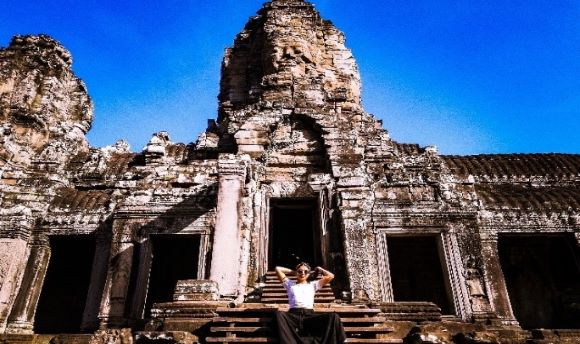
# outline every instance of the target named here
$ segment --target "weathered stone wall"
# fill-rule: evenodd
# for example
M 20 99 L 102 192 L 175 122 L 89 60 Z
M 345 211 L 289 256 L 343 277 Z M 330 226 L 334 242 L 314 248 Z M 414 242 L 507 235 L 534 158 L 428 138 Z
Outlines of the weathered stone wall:
M 98 327 L 100 313 L 103 322 L 109 321 L 111 310 L 98 304 L 108 304 L 109 289 L 122 290 L 117 284 L 124 282 L 119 278 L 112 284 L 111 275 L 117 261 L 125 262 L 117 256 L 119 246 L 137 244 L 139 248 L 145 247 L 150 233 L 196 234 L 201 236 L 204 253 L 211 247 L 209 239 L 215 220 L 217 161 L 207 158 L 216 147 L 209 132 L 195 145 L 188 146 L 171 142 L 167 133 L 156 133 L 142 153 L 132 153 L 124 141 L 99 149 L 90 148 L 85 136 L 92 122 L 92 105 L 84 85 L 71 70 L 72 59 L 69 52 L 49 36 L 16 36 L 7 48 L 0 50 L 0 112 L 3 128 L 0 163 L 2 167 L 0 183 L 2 214 L 0 221 L 0 240 L 4 246 L 0 260 L 0 328 L 13 332 L 32 331 L 35 311 L 50 255 L 47 235 L 96 235 L 97 245 L 83 325 L 88 329 Z M 135 290 L 124 291 L 133 295 L 141 293 L 142 299 L 134 301 L 133 308 L 143 307 L 147 276 L 143 275 Z M 128 318 L 141 314 L 137 308 L 126 314 L 124 295 L 117 295 L 122 309 L 118 323 L 127 323 Z M 200 261 L 202 279 L 209 269 L 203 255 Z M 139 266 L 128 265 L 129 271 L 139 270 Z
M 496 321 L 517 326 L 498 255 L 498 235 L 509 233 L 573 233 L 580 243 L 580 159 L 578 155 L 496 155 L 465 157 L 439 155 L 436 148 L 393 142 L 378 119 L 363 110 L 360 95 L 360 77 L 352 53 L 346 48 L 344 35 L 328 21 L 322 19 L 311 4 L 301 0 L 275 0 L 268 3 L 248 23 L 224 57 L 217 119 L 190 145 L 172 142 L 167 132 L 155 133 L 142 152 L 133 153 L 124 141 L 98 149 L 89 147 L 85 137 L 92 121 L 92 104 L 83 83 L 72 73 L 70 53 L 48 36 L 16 36 L 8 48 L 0 50 L 0 225 L 0 332 L 32 333 L 35 310 L 51 255 L 49 236 L 95 234 L 97 245 L 82 325 L 86 329 L 135 326 L 143 317 L 152 259 L 151 235 L 200 235 L 199 279 L 211 278 L 216 283 L 221 299 L 240 303 L 259 289 L 269 265 L 269 204 L 272 199 L 316 199 L 324 264 L 340 274 L 335 284 L 336 293 L 350 293 L 354 302 L 394 303 L 388 256 L 389 236 L 431 236 L 437 238 L 453 314 L 463 321 Z

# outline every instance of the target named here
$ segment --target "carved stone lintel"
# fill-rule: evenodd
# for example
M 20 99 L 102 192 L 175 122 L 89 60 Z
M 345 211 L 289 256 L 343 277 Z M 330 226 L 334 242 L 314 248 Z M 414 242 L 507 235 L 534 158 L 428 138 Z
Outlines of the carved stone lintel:
M 218 164 L 218 172 L 220 176 L 237 176 L 243 178 L 245 177 L 246 167 L 244 162 L 237 156 L 233 154 L 220 154 Z
M 4 238 L 21 239 L 26 241 L 30 236 L 35 223 L 34 217 L 30 215 L 30 210 L 26 208 L 23 210 L 24 214 L 19 213 L 13 214 L 8 213 L 12 208 L 5 211 L 0 211 L 0 217 L 2 218 L 0 222 L 0 238 Z

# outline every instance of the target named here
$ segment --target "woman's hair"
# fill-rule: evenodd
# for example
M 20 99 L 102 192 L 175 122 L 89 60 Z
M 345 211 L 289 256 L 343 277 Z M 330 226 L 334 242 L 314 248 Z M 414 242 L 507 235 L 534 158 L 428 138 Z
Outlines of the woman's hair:
M 300 262 L 300 263 L 296 265 L 295 270 L 296 271 L 302 266 L 303 266 L 307 268 L 309 269 L 307 270 L 311 270 L 311 268 L 309 264 L 305 262 Z

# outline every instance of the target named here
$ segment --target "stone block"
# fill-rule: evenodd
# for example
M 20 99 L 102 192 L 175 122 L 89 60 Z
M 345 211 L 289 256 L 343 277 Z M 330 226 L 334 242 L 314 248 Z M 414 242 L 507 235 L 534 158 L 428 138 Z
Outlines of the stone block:
M 159 332 L 152 331 L 150 332 L 138 332 L 134 335 L 137 343 L 161 343 L 184 344 L 190 344 L 199 343 L 199 338 L 193 334 L 188 331 L 181 331 L 165 330 L 167 331 Z
M 173 301 L 215 301 L 219 300 L 219 292 L 218 285 L 216 282 L 209 280 L 179 280 L 176 285 L 173 297 Z

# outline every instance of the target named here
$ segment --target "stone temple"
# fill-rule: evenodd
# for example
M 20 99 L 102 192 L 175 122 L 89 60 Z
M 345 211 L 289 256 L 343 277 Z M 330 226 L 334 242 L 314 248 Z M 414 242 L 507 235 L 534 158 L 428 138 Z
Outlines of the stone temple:
M 132 153 L 124 141 L 102 148 L 91 148 L 85 137 L 93 118 L 92 103 L 84 84 L 71 72 L 72 56 L 62 45 L 48 36 L 15 36 L 9 46 L 0 50 L 0 343 L 116 343 L 277 342 L 272 311 L 285 306 L 285 295 L 271 272 L 275 265 L 292 266 L 301 259 L 326 267 L 338 276 L 330 287 L 317 294 L 316 310 L 339 312 L 351 343 L 580 343 L 580 154 L 508 154 L 465 156 L 440 155 L 435 148 L 395 142 L 377 119 L 363 110 L 360 97 L 361 83 L 357 66 L 341 32 L 303 0 L 272 0 L 251 18 L 223 59 L 217 119 L 209 121 L 207 130 L 192 144 L 174 143 L 166 132 L 155 133 L 142 152 Z

